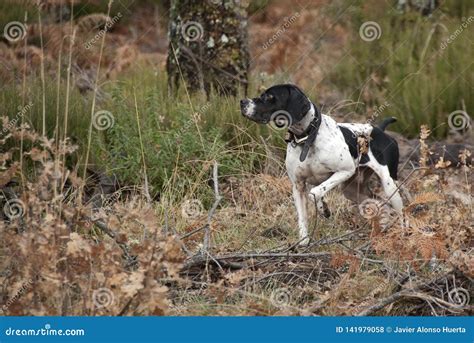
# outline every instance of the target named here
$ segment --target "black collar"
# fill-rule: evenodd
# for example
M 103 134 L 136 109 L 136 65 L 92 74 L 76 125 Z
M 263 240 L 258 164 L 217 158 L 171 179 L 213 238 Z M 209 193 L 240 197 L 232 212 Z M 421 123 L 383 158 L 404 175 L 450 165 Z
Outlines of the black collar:
M 289 130 L 285 139 L 286 142 L 292 144 L 293 147 L 296 147 L 298 145 L 304 145 L 300 156 L 300 161 L 303 162 L 306 158 L 308 154 L 309 149 L 314 142 L 317 136 L 321 123 L 322 117 L 317 108 L 313 103 L 312 105 L 315 111 L 315 117 L 310 123 L 303 133 L 299 135 L 295 134 Z

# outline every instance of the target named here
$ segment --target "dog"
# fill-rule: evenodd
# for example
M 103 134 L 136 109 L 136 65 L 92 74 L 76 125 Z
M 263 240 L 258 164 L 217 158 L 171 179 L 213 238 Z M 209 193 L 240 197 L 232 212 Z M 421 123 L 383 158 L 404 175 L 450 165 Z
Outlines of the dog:
M 298 218 L 300 245 L 309 244 L 307 204 L 308 197 L 316 203 L 318 211 L 329 218 L 330 212 L 323 199 L 326 193 L 342 184 L 344 196 L 357 203 L 371 197 L 367 179 L 374 173 L 380 178 L 384 194 L 395 211 L 401 214 L 403 205 L 396 183 L 399 158 L 398 143 L 384 132 L 385 128 L 397 119 L 388 117 L 380 125 L 349 123 L 338 123 L 329 116 L 321 113 L 300 88 L 291 84 L 281 84 L 269 88 L 258 97 L 251 99 L 247 98 L 240 101 L 241 114 L 248 119 L 261 124 L 271 124 L 288 129 L 286 161 L 287 173 L 292 184 L 293 196 Z M 359 145 L 359 137 L 367 137 L 368 145 L 364 151 Z

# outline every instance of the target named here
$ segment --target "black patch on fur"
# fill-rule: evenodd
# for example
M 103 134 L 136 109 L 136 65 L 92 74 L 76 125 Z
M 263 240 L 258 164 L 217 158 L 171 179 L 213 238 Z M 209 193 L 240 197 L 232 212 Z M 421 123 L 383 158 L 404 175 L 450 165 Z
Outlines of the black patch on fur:
M 383 130 L 378 127 L 374 127 L 371 134 L 369 144 L 370 150 L 379 164 L 388 166 L 390 176 L 395 180 L 397 180 L 397 174 L 399 159 L 399 154 L 398 145 L 395 139 L 386 134 Z M 344 137 L 346 144 L 348 145 L 351 156 L 355 159 L 359 157 L 359 149 L 357 139 L 357 137 L 354 132 L 347 128 L 342 126 L 338 126 Z M 360 164 L 363 165 L 370 161 L 368 154 L 362 154 L 360 158 Z
M 355 159 L 358 157 L 359 149 L 358 150 L 357 138 L 355 134 L 349 129 L 345 127 L 341 126 L 338 126 L 342 133 L 344 137 L 346 144 L 348 145 L 351 156 Z
M 269 88 L 260 96 L 252 99 L 255 106 L 255 112 L 252 116 L 247 118 L 258 123 L 267 124 L 272 119 L 272 115 L 279 111 L 287 112 L 291 118 L 288 118 L 291 122 L 296 123 L 302 120 L 311 107 L 311 102 L 301 90 L 297 86 L 290 84 L 280 84 Z M 241 111 L 244 115 L 244 110 L 248 103 L 248 99 L 241 100 Z
M 391 117 L 383 120 L 378 126 L 382 131 L 384 131 L 388 125 L 389 125 L 397 121 L 397 119 L 393 117 Z
M 288 97 L 286 110 L 290 113 L 294 122 L 298 122 L 303 119 L 306 114 L 311 108 L 311 103 L 308 99 L 306 95 L 301 91 L 301 89 L 294 85 L 289 84 L 285 86 L 289 92 L 289 97 Z M 316 114 L 318 114 L 318 110 L 315 105 Z
M 360 164 L 365 164 L 369 162 L 370 160 L 369 156 L 367 154 L 363 154 L 361 157 L 360 162 Z
M 369 146 L 372 153 L 379 164 L 388 166 L 389 172 L 392 179 L 397 180 L 397 176 L 399 159 L 399 152 L 398 145 L 395 139 L 394 139 L 385 133 L 379 127 L 374 127 L 372 131 Z

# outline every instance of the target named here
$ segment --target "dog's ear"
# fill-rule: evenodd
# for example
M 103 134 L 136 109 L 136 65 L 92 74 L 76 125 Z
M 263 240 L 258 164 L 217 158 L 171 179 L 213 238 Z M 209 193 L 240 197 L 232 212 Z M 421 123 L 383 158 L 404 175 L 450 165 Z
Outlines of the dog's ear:
M 288 85 L 289 96 L 287 102 L 286 110 L 289 112 L 295 122 L 299 122 L 310 109 L 311 103 L 308 98 L 298 87 L 293 85 Z

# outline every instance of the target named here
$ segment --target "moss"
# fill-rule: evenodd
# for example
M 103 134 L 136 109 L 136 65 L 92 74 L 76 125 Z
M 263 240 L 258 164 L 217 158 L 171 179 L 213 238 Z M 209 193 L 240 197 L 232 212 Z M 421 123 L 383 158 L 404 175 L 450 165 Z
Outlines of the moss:
M 170 87 L 174 89 L 178 88 L 181 81 L 181 74 L 186 79 L 187 87 L 192 91 L 200 91 L 203 82 L 204 88 L 208 95 L 212 88 L 218 89 L 220 93 L 231 94 L 237 94 L 240 84 L 237 79 L 247 80 L 247 70 L 249 55 L 247 45 L 247 30 L 246 25 L 242 25 L 242 19 L 246 17 L 246 5 L 242 3 L 236 3 L 232 1 L 224 1 L 220 3 L 207 2 L 199 3 L 192 1 L 185 0 L 173 2 L 169 27 L 170 41 L 170 52 L 167 63 L 167 68 L 170 79 Z M 195 33 L 201 34 L 201 39 L 186 39 L 183 35 L 183 30 L 190 26 L 194 26 Z M 229 73 L 237 76 L 232 78 Z M 173 52 L 175 48 L 176 58 Z M 179 69 L 176 63 L 178 59 Z

